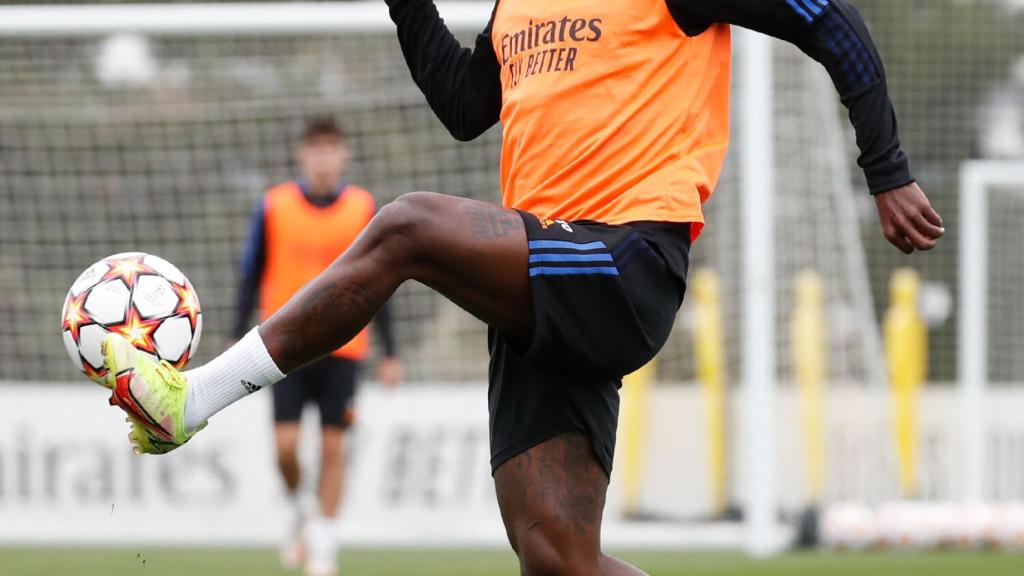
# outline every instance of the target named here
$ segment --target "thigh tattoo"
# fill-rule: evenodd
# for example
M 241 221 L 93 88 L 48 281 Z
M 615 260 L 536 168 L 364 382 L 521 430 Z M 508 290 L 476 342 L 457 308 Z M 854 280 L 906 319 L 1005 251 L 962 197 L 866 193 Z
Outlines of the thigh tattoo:
M 552 519 L 579 536 L 592 534 L 599 529 L 607 485 L 607 478 L 597 462 L 587 438 L 581 434 L 563 434 L 511 459 L 498 470 L 495 480 L 500 498 L 512 514 L 525 514 L 530 522 L 525 530 L 532 531 Z
M 516 231 L 521 224 L 520 218 L 517 213 L 497 207 L 482 205 L 469 205 L 465 209 L 474 238 L 481 240 L 487 240 L 506 237 Z

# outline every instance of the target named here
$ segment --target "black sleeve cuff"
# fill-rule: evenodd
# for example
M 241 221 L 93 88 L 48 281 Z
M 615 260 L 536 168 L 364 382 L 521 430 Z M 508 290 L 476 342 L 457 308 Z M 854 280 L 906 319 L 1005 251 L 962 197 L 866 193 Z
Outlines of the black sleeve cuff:
M 902 150 L 898 150 L 891 157 L 876 165 L 863 168 L 871 195 L 877 195 L 901 187 L 916 181 L 909 167 L 909 162 Z

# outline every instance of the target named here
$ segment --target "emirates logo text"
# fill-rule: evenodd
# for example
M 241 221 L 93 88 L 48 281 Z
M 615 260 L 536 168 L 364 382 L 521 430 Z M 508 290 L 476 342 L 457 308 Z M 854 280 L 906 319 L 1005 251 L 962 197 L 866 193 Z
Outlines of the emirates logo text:
M 598 42 L 602 37 L 601 18 L 573 18 L 565 16 L 560 19 L 537 22 L 530 20 L 527 27 L 513 34 L 503 34 L 500 39 L 500 58 L 503 67 L 507 65 L 510 73 L 512 88 L 528 77 L 551 72 L 570 72 L 575 69 L 578 47 L 573 45 L 564 45 L 571 43 L 577 44 Z

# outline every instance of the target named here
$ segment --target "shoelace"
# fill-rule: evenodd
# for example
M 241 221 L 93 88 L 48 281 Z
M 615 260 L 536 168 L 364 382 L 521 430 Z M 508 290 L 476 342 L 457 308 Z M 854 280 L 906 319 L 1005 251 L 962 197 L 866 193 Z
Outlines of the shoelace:
M 177 389 L 181 389 L 184 384 L 181 374 L 174 369 L 166 360 L 162 360 L 157 364 L 156 369 L 159 375 Z

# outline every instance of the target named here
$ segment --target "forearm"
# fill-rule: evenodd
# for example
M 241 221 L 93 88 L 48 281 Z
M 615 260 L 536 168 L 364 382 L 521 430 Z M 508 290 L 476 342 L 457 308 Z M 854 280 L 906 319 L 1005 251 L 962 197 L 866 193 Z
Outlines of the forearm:
M 865 23 L 855 8 L 844 0 L 668 0 L 670 9 L 682 28 L 690 34 L 698 33 L 711 23 L 726 22 L 761 32 L 791 42 L 824 66 L 829 73 L 844 105 L 848 108 L 860 152 L 858 163 L 863 168 L 871 193 L 879 193 L 914 181 L 907 158 L 901 148 L 895 112 L 889 97 L 883 65 Z
M 826 35 L 827 29 L 818 33 L 815 58 L 824 63 L 840 93 L 843 103 L 848 109 L 851 122 L 855 129 L 858 147 L 861 152 L 857 162 L 865 173 L 871 192 L 875 194 L 903 186 L 916 180 L 911 172 L 908 159 L 901 147 L 896 114 L 889 95 L 885 72 L 882 62 L 866 24 L 856 9 L 846 1 L 838 1 L 833 8 L 849 25 L 853 36 L 863 44 L 863 57 L 867 57 L 871 66 L 859 85 L 847 79 L 854 73 L 845 71 L 851 66 L 856 67 L 857 60 L 841 58 L 830 46 L 837 42 L 834 36 Z
M 470 140 L 480 135 L 498 121 L 501 108 L 500 72 L 489 37 L 490 26 L 477 37 L 475 51 L 462 47 L 444 23 L 431 0 L 387 0 L 392 20 L 396 23 L 400 46 L 413 79 L 425 96 L 431 108 L 453 136 L 460 140 Z

